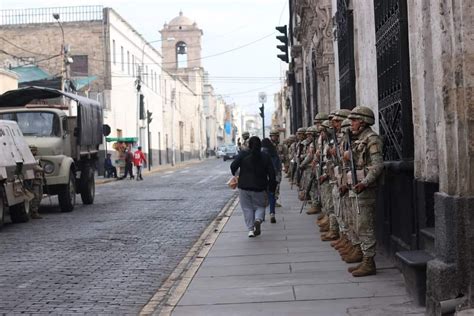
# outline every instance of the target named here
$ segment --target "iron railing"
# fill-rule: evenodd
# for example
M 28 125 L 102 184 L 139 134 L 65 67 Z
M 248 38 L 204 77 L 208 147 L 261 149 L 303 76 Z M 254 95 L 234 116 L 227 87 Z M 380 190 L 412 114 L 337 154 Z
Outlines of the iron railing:
M 60 14 L 60 22 L 69 22 L 92 21 L 103 20 L 103 6 L 96 5 L 94 6 L 84 6 L 62 7 L 35 8 L 19 9 L 12 9 L 0 10 L 0 25 L 14 25 L 27 24 L 50 23 L 55 23 L 56 21 L 52 14 Z

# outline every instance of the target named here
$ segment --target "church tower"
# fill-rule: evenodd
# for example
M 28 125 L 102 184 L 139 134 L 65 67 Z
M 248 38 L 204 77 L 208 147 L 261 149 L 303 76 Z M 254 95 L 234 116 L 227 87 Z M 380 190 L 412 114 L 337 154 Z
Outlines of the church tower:
M 169 23 L 164 25 L 163 29 L 160 31 L 162 39 L 163 68 L 172 73 L 182 73 L 188 70 L 196 70 L 196 68 L 201 68 L 201 38 L 203 34 L 202 30 L 197 27 L 197 24 L 186 17 L 185 17 L 181 11 L 178 16 L 172 19 Z

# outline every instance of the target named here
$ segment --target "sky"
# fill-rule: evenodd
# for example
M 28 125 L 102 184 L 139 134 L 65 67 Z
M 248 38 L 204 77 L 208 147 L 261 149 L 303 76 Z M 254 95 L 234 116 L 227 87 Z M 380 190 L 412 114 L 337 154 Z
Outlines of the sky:
M 279 43 L 275 37 L 277 33 L 275 26 L 288 24 L 288 0 L 134 0 L 108 0 L 100 1 L 80 0 L 0 0 L 0 10 L 9 9 L 74 6 L 83 5 L 101 5 L 112 8 L 131 24 L 134 29 L 150 42 L 161 39 L 159 31 L 168 22 L 182 11 L 183 15 L 196 22 L 203 31 L 202 65 L 208 73 L 217 94 L 223 95 L 226 101 L 238 104 L 248 113 L 259 113 L 258 92 L 267 92 L 267 102 L 265 106 L 266 126 L 270 120 L 274 108 L 272 95 L 277 92 L 281 86 L 281 79 L 288 66 L 276 57 L 279 52 L 276 47 Z M 160 48 L 159 41 L 156 47 Z M 205 58 L 215 54 L 219 55 Z

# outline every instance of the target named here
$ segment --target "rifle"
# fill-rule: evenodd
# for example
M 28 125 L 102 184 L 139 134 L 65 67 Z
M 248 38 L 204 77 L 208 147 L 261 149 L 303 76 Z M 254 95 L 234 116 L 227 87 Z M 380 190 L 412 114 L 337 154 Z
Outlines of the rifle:
M 315 179 L 315 178 L 314 174 L 312 174 L 309 182 L 307 186 L 305 191 L 304 200 L 300 210 L 300 214 L 301 214 L 303 210 L 307 203 L 307 199 L 312 187 L 313 183 L 313 182 Z
M 338 141 L 335 128 L 334 130 L 333 128 L 331 134 L 333 141 L 334 145 L 336 149 L 336 157 L 338 162 L 342 161 L 341 160 L 341 155 Z
M 351 178 L 352 182 L 351 186 L 355 186 L 358 183 L 357 178 L 357 172 L 354 159 L 353 156 L 351 138 L 352 140 L 352 133 L 349 129 L 347 136 L 348 140 L 347 142 L 348 146 L 351 174 Z M 358 200 L 358 194 L 354 192 L 356 195 L 357 213 L 360 214 L 360 212 Z
M 290 188 L 292 191 L 296 172 L 297 164 L 294 160 L 295 159 L 292 159 L 291 164 L 291 184 Z

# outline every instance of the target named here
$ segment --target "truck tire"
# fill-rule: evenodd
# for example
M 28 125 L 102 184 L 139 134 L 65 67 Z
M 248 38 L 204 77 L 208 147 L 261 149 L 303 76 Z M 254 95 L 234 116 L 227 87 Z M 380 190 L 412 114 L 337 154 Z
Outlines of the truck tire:
M 93 204 L 95 195 L 95 178 L 94 169 L 87 166 L 81 174 L 81 182 L 80 180 L 81 189 L 80 187 L 81 197 L 83 204 L 88 205 Z
M 70 172 L 68 184 L 63 185 L 63 186 L 58 194 L 59 205 L 60 207 L 61 212 L 69 212 L 73 211 L 76 201 L 75 177 L 72 170 Z
M 30 208 L 30 204 L 29 201 L 25 200 L 24 202 L 15 205 L 9 206 L 11 222 L 15 223 L 24 223 L 29 221 Z

